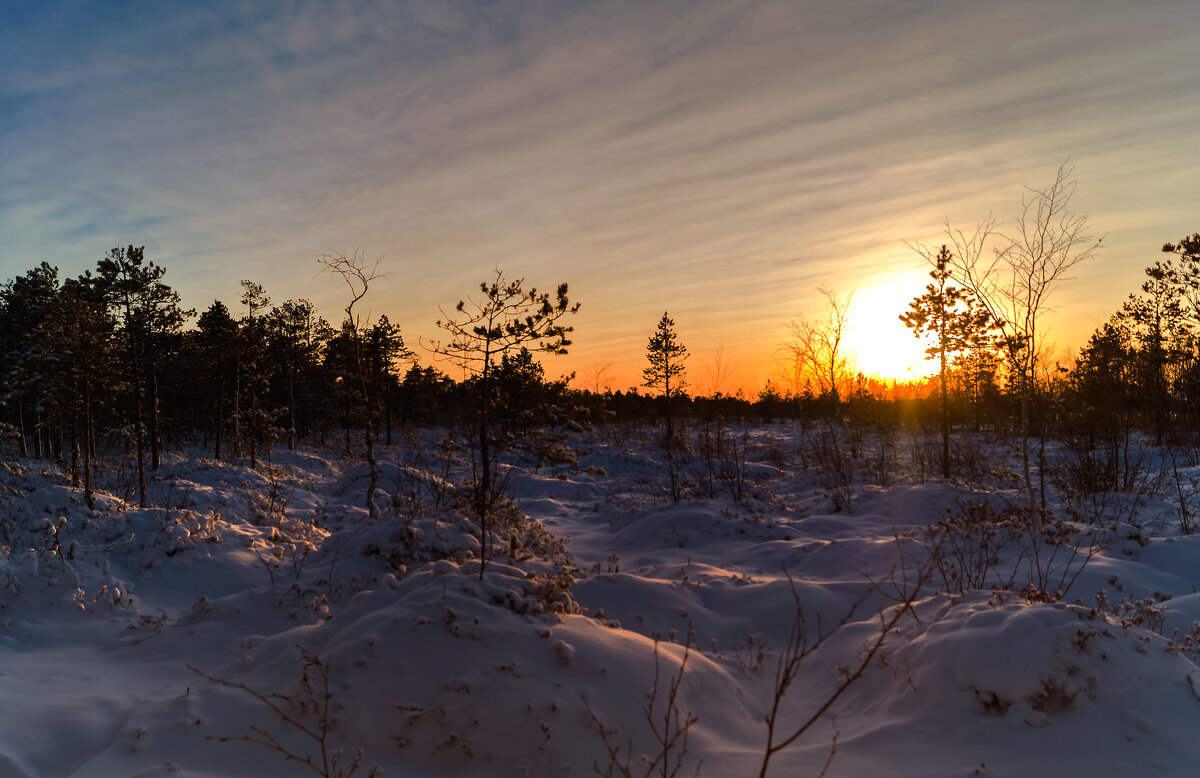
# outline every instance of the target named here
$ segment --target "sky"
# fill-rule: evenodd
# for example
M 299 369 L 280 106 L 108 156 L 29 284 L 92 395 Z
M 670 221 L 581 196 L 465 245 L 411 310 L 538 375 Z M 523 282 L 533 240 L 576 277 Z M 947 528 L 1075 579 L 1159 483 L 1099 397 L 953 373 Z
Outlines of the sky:
M 327 250 L 361 249 L 385 271 L 363 302 L 372 316 L 387 314 L 429 365 L 436 320 L 498 269 L 548 291 L 565 280 L 580 308 L 570 355 L 544 358 L 550 376 L 604 366 L 615 389 L 640 383 L 647 341 L 665 310 L 690 351 L 691 384 L 703 391 L 719 351 L 749 394 L 763 387 L 789 320 L 823 310 L 818 287 L 857 294 L 850 335 L 865 372 L 901 372 L 921 346 L 895 319 L 925 283 L 926 266 L 904 242 L 940 243 L 944 221 L 967 228 L 989 214 L 1011 227 L 1026 186 L 1046 187 L 1068 159 L 1079 185 L 1072 204 L 1105 240 L 1100 256 L 1054 293 L 1051 341 L 1076 348 L 1138 285 L 1163 244 L 1200 230 L 1200 60 L 1195 55 L 1200 13 L 1191 2 L 988 0 L 509 2 L 71 2 L 8 0 L 0 7 L 0 278 L 10 278 L 45 260 L 72 276 L 92 267 L 114 245 L 141 244 L 192 308 L 220 298 L 236 309 L 242 278 L 262 283 L 274 301 L 310 298 L 328 319 L 337 320 L 347 294 L 313 259 Z

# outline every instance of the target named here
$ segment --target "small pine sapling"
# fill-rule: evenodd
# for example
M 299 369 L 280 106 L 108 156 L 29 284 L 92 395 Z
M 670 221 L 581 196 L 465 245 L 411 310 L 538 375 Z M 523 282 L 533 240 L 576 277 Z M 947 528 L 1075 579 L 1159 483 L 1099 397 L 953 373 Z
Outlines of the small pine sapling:
M 564 355 L 572 342 L 567 337 L 574 329 L 559 322 L 562 318 L 579 310 L 580 303 L 569 303 L 567 283 L 559 284 L 554 295 L 539 292 L 536 288 L 524 289 L 524 278 L 508 281 L 497 268 L 493 281 L 480 283 L 482 298 L 459 301 L 451 315 L 442 310 L 444 318 L 436 325 L 449 334 L 449 341 L 431 343 L 430 350 L 478 377 L 478 394 L 475 418 L 478 447 L 478 470 L 474 472 L 472 506 L 480 526 L 480 577 L 482 578 L 489 558 L 494 509 L 503 496 L 503 482 L 493 474 L 491 429 L 495 371 L 505 356 L 524 350 Z

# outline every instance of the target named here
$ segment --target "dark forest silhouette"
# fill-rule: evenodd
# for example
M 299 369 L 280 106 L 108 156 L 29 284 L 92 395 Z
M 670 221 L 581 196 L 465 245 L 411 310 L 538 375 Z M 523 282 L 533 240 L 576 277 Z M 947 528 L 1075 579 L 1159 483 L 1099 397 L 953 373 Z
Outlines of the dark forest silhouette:
M 338 446 L 345 452 L 364 443 L 369 426 L 382 444 L 390 442 L 397 426 L 464 423 L 481 408 L 481 382 L 488 381 L 487 420 L 501 436 L 514 427 L 562 422 L 643 421 L 672 419 L 838 419 L 846 424 L 880 431 L 939 426 L 943 412 L 949 429 L 1012 431 L 1020 425 L 1021 372 L 1010 356 L 1036 350 L 1023 342 L 1012 351 L 1001 337 L 984 337 L 977 327 L 947 337 L 944 408 L 940 377 L 903 385 L 833 368 L 834 378 L 799 375 L 789 388 L 769 381 L 753 398 L 737 394 L 690 395 L 673 387 L 670 393 L 571 388 L 570 377 L 550 380 L 532 352 L 520 347 L 498 354 L 491 372 L 456 380 L 408 349 L 398 326 L 383 317 L 366 324 L 344 320 L 334 327 L 306 300 L 288 300 L 273 306 L 262 287 L 246 280 L 238 307 L 215 301 L 200 314 L 182 309 L 164 268 L 149 260 L 138 246 L 110 250 L 93 272 L 62 280 L 57 269 L 44 262 L 0 287 L 0 362 L 6 389 L 0 414 L 7 450 L 19 456 L 58 461 L 70 469 L 72 479 L 86 488 L 97 452 L 130 453 L 146 471 L 158 469 L 163 449 L 196 442 L 216 458 L 254 458 L 275 443 Z M 1146 268 L 1147 281 L 1087 341 L 1072 364 L 1048 363 L 1043 350 L 1029 356 L 1029 418 L 1034 437 L 1080 437 L 1102 446 L 1142 429 L 1160 443 L 1193 439 L 1200 430 L 1200 234 L 1164 246 L 1167 257 Z M 909 326 L 937 329 L 937 289 L 924 297 L 925 312 L 909 316 Z M 950 316 L 950 330 L 965 323 Z M 940 340 L 929 349 L 940 356 Z

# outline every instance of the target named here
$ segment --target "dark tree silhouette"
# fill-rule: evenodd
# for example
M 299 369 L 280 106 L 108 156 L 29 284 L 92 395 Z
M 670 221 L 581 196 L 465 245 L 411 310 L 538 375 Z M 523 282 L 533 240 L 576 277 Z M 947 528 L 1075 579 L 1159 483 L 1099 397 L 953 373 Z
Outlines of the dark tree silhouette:
M 377 386 L 372 395 L 381 399 L 384 415 L 385 445 L 392 445 L 393 420 L 392 416 L 393 388 L 397 378 L 393 372 L 397 361 L 411 359 L 416 355 L 406 347 L 399 326 L 392 324 L 386 315 L 381 315 L 379 319 L 366 333 L 366 345 L 369 379 Z
M 27 382 L 17 381 L 14 373 L 22 364 L 27 337 L 40 326 L 59 289 L 58 269 L 43 261 L 39 266 L 5 284 L 0 291 L 0 367 L 5 378 L 5 402 L 16 407 L 16 428 L 22 456 L 29 456 L 29 428 L 26 416 L 27 406 L 32 416 L 37 405 L 36 395 L 32 396 Z M 42 449 L 42 434 L 35 421 L 34 431 L 34 450 L 40 457 Z
M 37 385 L 44 396 L 45 411 L 59 415 L 59 423 L 69 429 L 71 487 L 78 488 L 82 482 L 86 504 L 93 508 L 94 411 L 97 400 L 112 391 L 117 371 L 110 336 L 112 326 L 104 302 L 88 284 L 70 278 L 59 290 L 45 312 L 45 317 L 28 339 L 23 363 L 18 373 Z
M 152 467 L 157 468 L 159 464 L 157 373 L 159 360 L 157 335 L 178 332 L 186 318 L 195 313 L 179 308 L 179 295 L 162 281 L 166 269 L 144 259 L 144 247 L 131 246 L 113 248 L 98 264 L 95 283 L 115 315 L 125 346 L 132 386 L 133 408 L 131 416 L 137 455 L 138 498 L 140 507 L 146 507 L 146 480 L 145 469 L 146 441 L 145 386 L 149 377 L 151 427 Z
M 278 431 L 273 424 L 277 414 L 264 407 L 269 389 L 270 368 L 266 346 L 266 326 L 263 313 L 271 302 L 262 285 L 248 280 L 241 280 L 243 291 L 241 301 L 248 313 L 242 321 L 235 400 L 235 438 L 237 445 L 249 454 L 251 469 L 256 468 L 260 450 L 267 450 L 277 440 Z
M 997 223 L 990 216 L 979 223 L 971 236 L 946 224 L 946 233 L 953 250 L 948 266 L 954 278 L 973 294 L 990 315 L 1003 340 L 1006 358 L 1016 383 L 1020 407 L 1023 473 L 1029 506 L 1040 525 L 1041 519 L 1030 469 L 1029 448 L 1029 405 L 1036 387 L 1042 319 L 1048 309 L 1050 297 L 1057 286 L 1068 278 L 1073 268 L 1097 255 L 1102 241 L 1089 235 L 1088 216 L 1076 213 L 1069 207 L 1077 186 L 1072 167 L 1065 164 L 1058 169 L 1054 183 L 1043 189 L 1028 188 L 1013 231 L 1007 235 L 997 232 Z M 934 265 L 937 250 L 929 246 L 909 244 Z M 994 236 L 1001 242 L 990 260 L 985 250 Z
M 370 284 L 384 275 L 378 271 L 382 256 L 369 264 L 362 249 L 349 254 L 344 250 L 340 252 L 328 252 L 315 258 L 324 271 L 341 277 L 350 290 L 350 299 L 345 308 L 346 317 L 343 328 L 349 335 L 353 349 L 354 364 L 360 400 L 366 416 L 366 433 L 365 437 L 369 477 L 366 505 L 370 518 L 376 518 L 377 512 L 374 497 L 378 483 L 378 475 L 375 448 L 375 417 L 366 365 L 363 352 L 362 333 L 365 328 L 361 318 L 354 311 L 355 306 L 368 292 Z
M 647 354 L 648 366 L 643 370 L 644 386 L 657 390 L 665 398 L 666 438 L 669 445 L 674 439 L 674 432 L 672 399 L 682 394 L 687 385 L 685 377 L 686 373 L 685 362 L 689 354 L 685 346 L 680 343 L 674 329 L 675 323 L 669 316 L 668 312 L 664 312 L 655 332 L 649 339 L 647 346 Z
M 1129 323 L 1131 333 L 1140 341 L 1144 396 L 1149 401 L 1157 445 L 1163 445 L 1170 416 L 1170 380 L 1167 369 L 1169 363 L 1178 363 L 1189 348 L 1191 331 L 1188 325 L 1185 304 L 1186 282 L 1169 267 L 1157 262 L 1145 271 L 1148 277 L 1141 287 L 1142 295 L 1131 294 L 1118 315 Z
M 436 325 L 449 334 L 449 341 L 431 343 L 431 350 L 478 377 L 478 394 L 475 418 L 479 457 L 477 479 L 474 485 L 473 506 L 480 525 L 481 541 L 481 578 L 488 559 L 492 508 L 499 496 L 495 490 L 491 458 L 491 416 L 493 367 L 505 355 L 525 347 L 532 352 L 565 354 L 571 342 L 567 337 L 574 329 L 559 323 L 565 315 L 576 313 L 581 305 L 569 303 L 567 283 L 559 284 L 554 295 L 524 288 L 524 277 L 508 282 L 498 268 L 493 281 L 480 283 L 481 298 L 459 301 L 451 315 L 440 309 L 444 317 Z
M 287 441 L 289 450 L 294 449 L 301 429 L 310 430 L 312 410 L 309 400 L 309 387 L 316 383 L 320 365 L 322 348 L 328 324 L 316 314 L 314 306 L 308 299 L 286 301 L 271 311 L 266 321 L 268 344 L 273 363 L 282 374 L 276 377 L 284 383 L 284 394 L 287 413 Z M 304 408 L 304 423 L 297 422 L 303 410 Z
M 215 299 L 212 304 L 199 318 L 195 339 L 200 353 L 206 382 L 211 382 L 213 414 L 214 458 L 221 459 L 227 409 L 226 404 L 227 386 L 234 381 L 227 380 L 231 371 L 235 371 L 239 338 L 237 324 L 224 304 Z
M 944 478 L 950 478 L 950 458 L 949 453 L 950 425 L 948 379 L 948 360 L 951 355 L 970 350 L 987 348 L 987 333 L 991 328 L 989 315 L 969 292 L 950 283 L 949 263 L 952 258 L 951 252 L 944 244 L 935 259 L 935 268 L 929 273 L 934 283 L 927 285 L 925 293 L 912 301 L 909 310 L 898 318 L 913 331 L 916 337 L 931 336 L 935 342 L 925 351 L 929 356 L 938 358 L 941 396 L 942 474 Z

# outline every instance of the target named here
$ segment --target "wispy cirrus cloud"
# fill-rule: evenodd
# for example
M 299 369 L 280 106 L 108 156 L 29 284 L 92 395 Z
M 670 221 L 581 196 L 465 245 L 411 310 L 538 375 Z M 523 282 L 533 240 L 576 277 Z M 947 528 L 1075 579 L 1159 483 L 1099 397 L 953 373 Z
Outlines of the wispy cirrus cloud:
M 13 64 L 1 74 L 0 225 L 8 240 L 2 268 L 10 276 L 44 257 L 77 273 L 117 242 L 146 243 L 195 306 L 234 294 L 238 277 L 260 279 L 277 298 L 309 296 L 330 313 L 338 309 L 336 288 L 313 278 L 312 254 L 353 243 L 387 255 L 394 274 L 372 303 L 415 333 L 430 333 L 437 308 L 467 294 L 495 264 L 546 286 L 565 278 L 586 304 L 579 318 L 575 364 L 601 358 L 628 365 L 622 381 L 633 382 L 647 334 L 666 307 L 697 354 L 724 339 L 755 386 L 788 317 L 817 303 L 812 289 L 822 282 L 845 290 L 890 274 L 923 272 L 899 241 L 935 239 L 943 217 L 964 221 L 1015 210 L 1023 185 L 1047 183 L 1063 158 L 1073 157 L 1081 183 L 1077 203 L 1109 237 L 1105 259 L 1059 298 L 1062 316 L 1086 322 L 1069 333 L 1076 340 L 1122 299 L 1160 243 L 1192 230 L 1198 184 L 1187 163 L 1200 134 L 1197 68 L 1190 53 L 1198 25 L 1184 3 L 1016 2 L 334 3 L 122 5 L 117 18 L 75 3 L 14 6 L 0 39 Z

